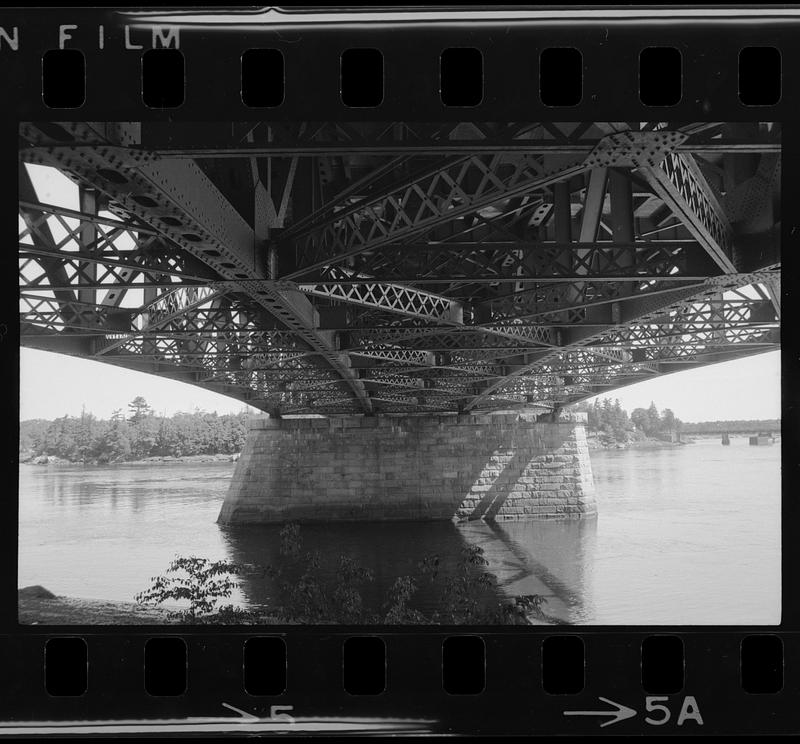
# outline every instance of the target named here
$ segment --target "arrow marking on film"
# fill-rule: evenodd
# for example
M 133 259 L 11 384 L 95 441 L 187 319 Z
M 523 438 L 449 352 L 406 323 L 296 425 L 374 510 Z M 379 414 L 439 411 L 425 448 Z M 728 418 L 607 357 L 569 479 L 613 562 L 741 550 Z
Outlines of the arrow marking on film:
M 600 696 L 598 699 L 602 702 L 613 706 L 616 710 L 586 711 L 564 711 L 562 715 L 569 716 L 612 716 L 611 719 L 600 724 L 601 728 L 635 716 L 637 715 L 637 711 L 633 709 Z
M 253 722 L 261 720 L 257 716 L 235 707 L 225 702 L 220 703 L 225 707 L 237 713 L 241 716 L 241 722 Z

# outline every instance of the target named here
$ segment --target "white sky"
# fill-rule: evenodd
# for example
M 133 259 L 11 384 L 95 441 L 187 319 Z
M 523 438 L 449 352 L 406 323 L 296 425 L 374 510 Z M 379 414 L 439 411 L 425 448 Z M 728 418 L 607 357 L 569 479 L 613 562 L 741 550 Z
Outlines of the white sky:
M 117 407 L 125 410 L 128 402 L 138 395 L 143 396 L 157 412 L 169 415 L 178 411 L 192 411 L 196 408 L 221 413 L 241 411 L 244 407 L 256 411 L 242 402 L 183 383 L 86 359 L 23 348 L 20 352 L 20 419 L 55 418 L 66 414 L 79 415 L 83 406 L 98 417 L 107 418 Z M 637 407 L 647 407 L 653 400 L 659 409 L 669 408 L 684 421 L 773 418 L 780 418 L 780 353 L 776 351 L 747 358 L 663 376 L 608 393 L 601 397 L 619 398 L 623 407 L 630 411 Z M 41 166 L 26 165 L 40 201 L 78 209 L 78 190 L 75 184 L 54 169 Z M 135 307 L 142 301 L 141 290 L 129 290 L 122 306 Z M 67 233 L 52 218 L 49 222 L 57 241 Z
M 20 419 L 44 418 L 51 419 L 65 415 L 80 415 L 82 406 L 100 418 L 109 418 L 112 412 L 119 408 L 127 413 L 127 404 L 138 395 L 143 396 L 157 413 L 169 415 L 179 411 L 192 412 L 195 408 L 222 413 L 236 413 L 246 408 L 255 414 L 257 410 L 240 401 L 181 382 L 86 359 L 32 349 L 20 348 Z
M 746 358 L 673 373 L 613 391 L 600 397 L 619 398 L 622 406 L 629 412 L 638 407 L 647 408 L 653 401 L 660 410 L 671 408 L 677 417 L 686 422 L 722 420 L 774 419 L 781 418 L 781 392 L 780 351 L 774 351 Z
M 246 405 L 238 401 L 183 383 L 90 360 L 23 348 L 21 354 L 20 416 L 22 420 L 80 414 L 82 406 L 99 417 L 107 419 L 116 407 L 125 410 L 128 402 L 141 394 L 158 413 L 169 415 L 178 411 L 192 411 L 196 408 L 220 413 L 241 411 Z M 617 398 L 629 412 L 637 407 L 647 407 L 652 400 L 659 409 L 670 408 L 683 421 L 780 418 L 780 353 L 776 351 L 747 358 L 667 375 L 610 392 L 606 397 Z

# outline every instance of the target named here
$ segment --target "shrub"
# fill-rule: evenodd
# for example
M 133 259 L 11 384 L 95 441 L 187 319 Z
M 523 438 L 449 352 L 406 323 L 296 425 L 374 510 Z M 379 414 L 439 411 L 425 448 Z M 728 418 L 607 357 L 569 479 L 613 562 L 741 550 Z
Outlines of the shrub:
M 229 598 L 233 590 L 237 585 L 232 576 L 240 572 L 241 566 L 227 561 L 211 561 L 205 558 L 177 556 L 168 567 L 165 576 L 152 577 L 151 586 L 133 597 L 139 604 L 160 604 L 167 601 L 189 601 L 188 609 L 168 612 L 170 618 L 192 622 L 219 611 L 217 604 L 222 599 Z M 230 612 L 232 606 L 228 605 L 226 609 Z
M 189 609 L 170 613 L 170 617 L 179 621 L 206 624 L 338 624 L 349 625 L 372 624 L 406 625 L 411 624 L 528 624 L 531 615 L 545 622 L 554 622 L 541 608 L 547 599 L 539 595 L 516 596 L 506 601 L 498 601 L 496 579 L 484 569 L 488 564 L 479 546 L 464 547 L 454 571 L 443 571 L 440 558 L 434 555 L 425 558 L 417 564 L 421 577 L 435 585 L 437 593 L 443 598 L 442 607 L 427 614 L 412 604 L 419 587 L 417 579 L 402 575 L 394 579 L 379 606 L 372 608 L 366 604 L 361 592 L 364 586 L 374 580 L 373 573 L 346 555 L 340 555 L 333 565 L 333 578 L 326 577 L 321 567 L 321 558 L 317 552 L 304 552 L 299 525 L 287 524 L 279 533 L 281 566 L 266 566 L 264 573 L 275 581 L 279 600 L 267 613 L 218 604 L 221 599 L 228 598 L 236 584 L 232 577 L 243 572 L 244 566 L 224 561 L 213 562 L 197 557 L 176 558 L 167 570 L 168 575 L 183 572 L 180 576 L 154 577 L 150 588 L 136 595 L 136 602 L 157 604 L 169 600 L 189 600 Z

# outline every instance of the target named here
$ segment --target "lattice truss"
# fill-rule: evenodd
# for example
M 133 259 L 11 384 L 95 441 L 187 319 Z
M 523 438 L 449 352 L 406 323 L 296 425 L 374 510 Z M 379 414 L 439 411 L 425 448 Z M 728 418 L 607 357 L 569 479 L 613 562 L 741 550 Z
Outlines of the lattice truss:
M 774 349 L 780 345 L 780 131 L 776 125 L 708 123 L 334 123 L 197 125 L 97 124 L 22 124 L 19 219 L 20 318 L 22 343 L 181 379 L 237 398 L 272 413 L 432 412 L 529 406 L 543 411 L 658 374 Z
M 187 379 L 228 393 L 238 391 L 246 399 L 261 394 L 266 401 L 277 395 L 282 403 L 309 404 L 318 388 L 324 396 L 342 382 L 334 373 L 309 363 L 314 355 L 287 330 L 262 331 L 256 308 L 227 292 L 226 282 L 211 283 L 191 274 L 181 248 L 166 243 L 144 227 L 125 223 L 111 215 L 93 216 L 46 205 L 21 204 L 19 246 L 20 308 L 23 340 L 33 343 L 59 334 L 81 344 L 83 350 L 99 359 L 164 374 L 187 372 Z M 96 236 L 89 245 L 81 241 L 88 222 Z M 125 299 L 137 293 L 139 298 L 156 295 L 151 301 Z

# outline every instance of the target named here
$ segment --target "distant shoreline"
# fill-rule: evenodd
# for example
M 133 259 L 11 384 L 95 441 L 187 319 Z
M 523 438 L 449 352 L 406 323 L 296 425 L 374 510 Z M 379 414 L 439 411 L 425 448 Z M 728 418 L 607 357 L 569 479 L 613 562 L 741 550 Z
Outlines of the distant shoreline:
M 95 459 L 83 461 L 75 461 L 48 455 L 33 456 L 20 453 L 19 463 L 30 465 L 62 465 L 89 466 L 116 465 L 141 465 L 157 463 L 209 463 L 236 462 L 242 453 L 226 454 L 222 453 L 175 456 L 152 456 L 134 460 L 128 459 L 112 460 L 103 462 Z M 604 444 L 600 442 L 596 432 L 587 433 L 587 441 L 590 451 L 607 450 L 652 449 L 670 448 L 690 444 L 697 440 L 720 439 L 723 433 L 705 433 L 685 434 L 681 441 L 672 442 L 654 438 Z M 748 438 L 748 433 L 730 432 L 732 438 Z
M 24 458 L 20 457 L 20 464 L 40 466 L 45 465 L 66 465 L 91 467 L 109 465 L 144 465 L 158 463 L 217 463 L 230 462 L 234 463 L 239 459 L 240 453 L 233 454 L 219 454 L 172 456 L 151 456 L 137 460 L 124 459 L 103 462 L 98 460 L 75 461 L 53 456 L 44 455 Z M 671 442 L 655 439 L 650 439 L 621 443 L 601 444 L 596 436 L 588 434 L 587 439 L 590 450 L 641 449 L 656 449 L 679 446 L 692 442 L 692 438 L 681 442 Z
M 599 440 L 598 436 L 594 434 L 587 434 L 587 442 L 590 451 L 609 450 L 652 449 L 671 448 L 685 445 L 691 443 L 692 439 L 687 439 L 683 441 L 672 442 L 651 438 L 626 442 L 619 442 L 615 441 L 607 444 L 602 444 Z
M 173 456 L 150 456 L 146 458 L 132 460 L 124 459 L 103 462 L 98 460 L 74 461 L 54 456 L 43 455 L 26 458 L 20 457 L 20 464 L 37 465 L 73 465 L 86 466 L 119 465 L 129 464 L 134 465 L 160 463 L 193 463 L 216 462 L 237 462 L 240 453 L 233 454 L 216 454 Z
M 601 444 L 596 434 L 587 434 L 587 442 L 590 451 L 621 450 L 628 450 L 632 449 L 643 450 L 669 448 L 693 444 L 697 441 L 713 440 L 721 442 L 722 433 L 714 433 L 704 434 L 685 434 L 680 441 L 671 442 L 652 438 L 648 439 L 625 442 L 614 442 L 607 444 Z M 731 432 L 729 435 L 731 439 L 738 439 L 747 440 L 751 435 L 747 433 Z M 780 439 L 775 443 L 779 445 Z

